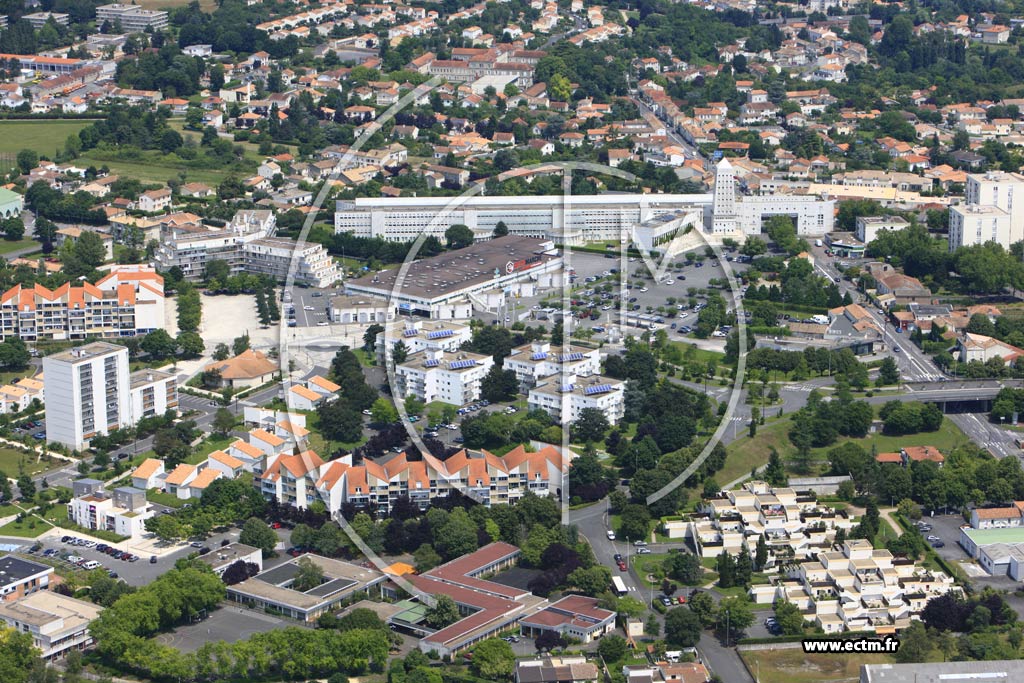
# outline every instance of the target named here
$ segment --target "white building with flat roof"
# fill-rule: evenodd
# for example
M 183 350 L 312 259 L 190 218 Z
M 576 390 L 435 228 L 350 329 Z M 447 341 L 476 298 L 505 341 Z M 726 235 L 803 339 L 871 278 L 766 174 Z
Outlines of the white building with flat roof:
M 895 231 L 900 231 L 907 227 L 910 223 L 905 219 L 898 216 L 863 216 L 856 219 L 855 232 L 856 239 L 865 244 L 875 240 L 881 230 Z
M 1024 174 L 992 170 L 982 174 L 968 174 L 965 189 L 965 205 L 950 207 L 949 248 L 951 252 L 960 247 L 993 241 L 1008 249 L 1010 245 L 1024 239 L 1024 213 L 1019 209 L 1024 195 Z M 1013 210 L 1016 199 L 1017 210 Z
M 96 7 L 97 25 L 102 25 L 105 21 L 109 21 L 113 24 L 120 24 L 122 30 L 126 32 L 141 32 L 148 28 L 158 31 L 167 27 L 169 23 L 168 15 L 166 11 L 143 9 L 137 5 L 116 3 Z
M 480 398 L 482 381 L 494 364 L 493 357 L 469 352 L 451 352 L 439 350 L 427 350 L 409 356 L 405 362 L 395 366 L 397 394 L 402 397 L 413 396 L 427 403 L 438 401 L 458 406 L 464 405 Z
M 567 345 L 552 347 L 549 341 L 537 341 L 511 349 L 511 353 L 503 359 L 503 369 L 514 372 L 521 387 L 525 390 L 537 385 L 545 378 L 565 372 L 576 377 L 587 377 L 599 374 L 601 370 L 601 354 L 599 350 L 581 346 Z
M 39 591 L 10 602 L 0 602 L 0 620 L 8 627 L 30 635 L 34 646 L 39 649 L 42 658 L 48 660 L 63 656 L 69 651 L 86 649 L 94 642 L 88 628 L 104 609 L 98 605 L 49 591 Z
M 79 450 L 87 446 L 90 439 L 98 435 L 134 425 L 142 418 L 164 413 L 178 407 L 177 382 L 175 375 L 155 370 L 143 370 L 130 374 L 127 347 L 104 342 L 95 342 L 44 357 L 44 400 L 47 422 L 47 439 Z
M 145 491 L 131 486 L 118 487 L 111 492 L 105 491 L 102 482 L 87 479 L 75 481 L 75 490 L 77 494 L 68 504 L 68 518 L 85 529 L 106 531 L 132 539 L 139 539 L 145 532 L 145 521 L 155 515 L 155 510 L 147 500 Z
M 84 448 L 93 437 L 130 424 L 129 353 L 126 347 L 104 342 L 95 342 L 43 358 L 45 405 L 48 440 L 60 443 L 77 450 Z
M 378 362 L 391 359 L 393 350 L 400 341 L 405 348 L 408 355 L 429 350 L 455 352 L 466 342 L 472 340 L 472 331 L 469 325 L 451 321 L 407 319 L 393 322 L 385 326 L 385 330 L 377 334 L 375 349 Z
M 961 247 L 994 242 L 1007 248 L 1012 244 L 1013 216 L 1001 207 L 995 205 L 979 204 L 966 204 L 949 207 L 949 248 L 951 252 Z
M 718 235 L 731 235 L 739 232 L 746 235 L 761 235 L 764 220 L 772 216 L 782 215 L 792 218 L 798 235 L 823 235 L 833 231 L 835 201 L 812 195 L 778 194 L 738 195 L 734 168 L 726 157 L 717 164 L 711 220 L 711 233 Z
M 624 416 L 624 382 L 597 375 L 592 375 L 586 378 L 578 377 L 569 377 L 564 383 L 561 376 L 554 375 L 545 381 L 530 389 L 528 395 L 528 408 L 544 410 L 562 425 L 576 421 L 584 409 L 591 408 L 599 410 L 604 414 L 610 424 L 616 424 Z

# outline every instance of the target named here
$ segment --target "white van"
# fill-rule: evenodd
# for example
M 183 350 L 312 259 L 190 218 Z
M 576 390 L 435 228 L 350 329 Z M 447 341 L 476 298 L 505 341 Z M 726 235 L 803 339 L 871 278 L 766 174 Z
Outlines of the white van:
M 818 324 L 828 324 L 829 320 L 828 316 L 821 314 L 817 314 L 812 316 L 813 321 Z
M 616 538 L 615 532 L 613 530 L 609 530 L 608 529 L 607 534 L 608 539 L 614 541 Z

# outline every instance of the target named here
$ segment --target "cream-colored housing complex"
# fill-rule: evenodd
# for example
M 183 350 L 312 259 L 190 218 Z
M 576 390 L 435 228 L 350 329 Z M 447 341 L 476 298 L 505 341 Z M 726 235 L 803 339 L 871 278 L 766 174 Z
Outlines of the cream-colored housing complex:
M 624 394 L 625 382 L 597 375 L 582 377 L 571 375 L 567 377 L 559 374 L 550 377 L 528 391 L 528 406 L 530 410 L 539 409 L 545 411 L 561 424 L 577 421 L 584 409 L 595 409 L 603 413 L 609 424 L 616 424 L 624 415 Z
M 31 287 L 17 285 L 0 295 L 0 339 L 19 338 L 26 341 L 47 340 L 70 340 L 100 337 L 108 338 L 129 337 L 148 333 L 164 326 L 164 302 L 163 279 L 151 268 L 140 266 L 114 266 L 111 271 L 94 285 L 83 281 L 78 287 L 67 283 L 52 291 L 38 284 Z
M 690 519 L 686 533 L 692 540 L 699 556 L 703 558 L 715 558 L 723 552 L 738 554 L 745 543 L 749 553 L 754 553 L 760 536 L 764 536 L 769 552 L 766 567 L 780 569 L 830 549 L 840 528 L 848 532 L 854 525 L 853 519 L 844 512 L 819 504 L 813 493 L 786 488 L 773 488 L 763 481 L 749 481 L 741 489 L 725 492 L 718 497 L 704 501 L 699 514 Z
M 965 204 L 951 207 L 949 227 L 949 250 L 954 251 L 960 247 L 993 241 L 1008 249 L 1011 244 L 1024 239 L 1024 213 L 1020 209 L 1020 204 L 1024 197 L 1024 174 L 999 171 L 989 171 L 983 174 L 968 174 L 965 190 Z
M 862 539 L 847 540 L 840 549 L 818 553 L 816 558 L 805 560 L 789 572 L 789 579 L 774 585 L 752 587 L 750 592 L 757 604 L 770 604 L 776 599 L 784 599 L 793 603 L 804 612 L 806 618 L 822 628 L 825 633 L 872 630 L 879 634 L 890 634 L 909 625 L 920 613 L 930 599 L 957 590 L 951 577 L 943 573 L 924 569 L 912 560 L 896 558 L 888 550 L 874 549 L 869 541 Z
M 528 492 L 543 496 L 560 496 L 564 472 L 568 466 L 557 448 L 548 446 L 532 453 L 519 446 L 500 458 L 486 451 L 460 451 L 443 462 L 426 453 L 420 461 L 409 461 L 403 452 L 379 463 L 369 460 L 353 467 L 349 456 L 325 463 L 315 452 L 307 450 L 297 454 L 282 450 L 273 455 L 264 455 L 261 465 L 256 468 L 260 489 L 265 496 L 274 498 L 280 503 L 306 509 L 315 500 L 322 500 L 330 512 L 338 511 L 346 503 L 387 512 L 399 496 L 408 496 L 412 502 L 425 509 L 432 499 L 448 496 L 451 491 L 459 491 L 485 505 L 513 503 Z M 264 438 L 264 430 L 254 430 L 249 437 Z
M 385 326 L 385 330 L 377 335 L 375 349 L 378 362 L 391 359 L 393 349 L 401 341 L 408 355 L 424 351 L 438 351 L 455 352 L 466 342 L 472 338 L 471 328 L 466 324 L 449 321 L 421 320 L 405 320 L 391 323 Z

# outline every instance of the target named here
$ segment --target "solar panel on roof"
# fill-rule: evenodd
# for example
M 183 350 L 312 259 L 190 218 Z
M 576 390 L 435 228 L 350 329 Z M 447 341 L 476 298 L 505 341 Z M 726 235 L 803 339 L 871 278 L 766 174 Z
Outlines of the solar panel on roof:
M 476 366 L 476 361 L 471 359 L 467 360 L 460 360 L 454 361 L 449 364 L 450 369 L 459 369 Z
M 406 328 L 403 332 L 403 336 L 407 337 L 418 336 L 418 330 L 414 328 Z
M 531 360 L 535 361 L 544 360 L 547 356 L 547 352 L 538 352 L 531 355 Z
M 424 362 L 424 366 L 429 368 L 433 367 L 437 367 L 439 365 L 439 361 L 436 359 L 428 359 Z
M 441 329 L 428 332 L 427 337 L 429 339 L 437 339 L 449 337 L 454 334 L 453 330 L 447 329 Z
M 567 393 L 573 391 L 574 389 L 574 384 L 569 383 L 571 384 L 565 384 L 561 386 L 561 390 L 563 393 Z
M 584 391 L 584 395 L 594 395 L 608 392 L 612 390 L 612 386 L 609 384 L 603 384 L 599 385 L 595 385 L 586 387 Z
M 562 355 L 560 361 L 565 362 L 578 361 L 583 359 L 584 355 L 583 353 L 575 352 L 574 353 L 564 354 Z

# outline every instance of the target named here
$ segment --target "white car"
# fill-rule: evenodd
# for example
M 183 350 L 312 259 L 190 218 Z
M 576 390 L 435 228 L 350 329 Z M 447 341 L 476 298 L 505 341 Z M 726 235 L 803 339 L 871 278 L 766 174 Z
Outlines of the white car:
M 675 280 L 672 279 L 668 279 L 663 282 L 664 285 L 673 285 L 675 284 Z
M 649 554 L 652 552 L 649 548 L 645 547 L 641 547 L 636 550 L 637 555 L 638 554 Z
M 712 333 L 713 338 L 714 337 L 727 337 L 726 333 L 720 330 L 717 330 Z
M 607 534 L 608 539 L 614 541 L 616 538 L 615 532 L 613 530 L 609 530 L 608 529 Z
M 679 315 L 680 318 L 684 318 L 688 317 L 689 313 L 685 312 L 681 312 Z
M 645 286 L 646 287 L 641 287 L 640 290 L 641 292 L 645 292 L 649 291 L 647 287 Z
M 328 326 L 331 324 L 327 321 L 319 321 L 317 324 L 317 326 Z
M 648 544 L 645 541 L 641 540 L 637 540 L 633 543 L 635 547 L 644 547 Z
M 304 308 L 303 309 L 307 311 L 313 311 L 316 309 L 311 305 L 306 305 L 302 307 Z

